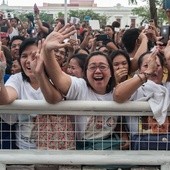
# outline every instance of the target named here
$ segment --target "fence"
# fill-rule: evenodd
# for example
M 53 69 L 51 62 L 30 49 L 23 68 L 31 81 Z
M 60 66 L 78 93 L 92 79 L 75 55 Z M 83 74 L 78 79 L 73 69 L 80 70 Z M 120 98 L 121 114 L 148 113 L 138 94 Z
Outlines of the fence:
M 105 149 L 98 150 L 94 149 L 90 150 L 81 149 L 83 150 L 72 150 L 64 149 L 66 150 L 41 149 L 26 149 L 22 150 L 2 149 L 0 151 L 0 170 L 6 170 L 6 164 L 50 164 L 83 165 L 160 165 L 162 170 L 170 170 L 170 153 L 168 147 L 163 150 L 155 149 L 157 150 L 132 150 L 130 146 L 129 149 L 119 149 L 113 150 L 112 148 L 109 150 L 103 150 Z M 99 101 L 64 101 L 59 103 L 55 105 L 51 105 L 43 101 L 37 101 L 19 100 L 9 105 L 0 106 L 0 114 L 8 114 L 29 115 L 34 114 L 65 115 L 72 115 L 76 116 L 81 115 L 89 116 L 93 115 L 93 117 L 100 117 L 100 120 L 103 120 L 103 117 L 107 117 L 111 116 L 115 117 L 120 116 L 131 117 L 138 116 L 143 117 L 154 116 L 151 114 L 151 110 L 147 102 L 129 102 L 122 104 L 118 104 L 112 101 L 105 101 L 107 102 Z M 167 136 L 165 142 L 169 144 L 169 140 Z M 123 132 L 121 127 L 120 135 Z M 94 145 L 94 139 L 93 142 Z

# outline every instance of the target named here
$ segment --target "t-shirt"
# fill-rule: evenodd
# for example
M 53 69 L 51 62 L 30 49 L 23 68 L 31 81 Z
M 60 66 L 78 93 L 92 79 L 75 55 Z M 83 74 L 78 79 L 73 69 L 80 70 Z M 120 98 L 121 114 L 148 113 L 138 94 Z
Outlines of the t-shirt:
M 75 123 L 76 125 L 77 139 L 81 140 L 82 139 L 97 139 L 102 137 L 103 138 L 110 136 L 113 131 L 115 128 L 117 121 L 117 116 L 112 117 L 110 116 L 86 116 L 80 115 L 82 116 L 76 116 Z M 85 100 L 92 101 L 112 101 L 113 99 L 113 93 L 111 92 L 103 95 L 95 93 L 90 87 L 88 87 L 86 82 L 84 79 L 75 77 L 71 77 L 71 85 L 67 94 L 66 97 L 67 100 L 82 100 L 87 101 Z
M 9 34 L 10 40 L 15 36 L 18 36 L 19 34 L 19 33 L 18 29 L 13 27 L 13 31 Z
M 156 125 L 155 126 L 155 127 L 159 127 L 159 125 L 155 119 L 153 114 L 153 116 L 127 116 L 126 119 L 128 127 L 132 136 L 139 133 L 145 134 L 152 133 L 156 133 L 155 129 L 152 128 L 152 125 Z M 164 83 L 163 85 L 157 84 L 149 80 L 148 81 L 137 89 L 134 93 L 129 100 L 132 101 L 140 100 L 147 97 L 146 92 L 144 87 L 149 83 L 149 85 L 155 84 L 155 85 L 150 87 L 150 89 L 153 89 L 148 96 L 152 94 L 153 92 L 156 97 L 155 91 L 157 91 L 157 93 L 159 93 L 158 88 L 159 90 L 159 86 L 164 87 L 162 88 L 166 87 L 170 93 L 170 82 Z M 168 118 L 168 116 L 165 120 L 165 124 L 167 124 Z M 164 129 L 165 133 L 166 132 L 168 128 Z M 161 133 L 161 129 L 159 129 L 160 131 Z M 156 87 L 157 85 L 157 89 Z M 154 124 L 153 123 L 154 121 Z
M 16 140 L 17 138 L 16 145 L 21 149 L 35 149 L 36 147 L 34 140 L 35 139 L 31 139 L 31 131 L 33 127 L 33 124 L 32 119 L 36 116 L 34 115 L 28 115 L 24 114 L 22 115 L 18 115 L 18 123 L 16 129 Z M 5 84 L 5 86 L 9 86 L 14 88 L 16 91 L 18 95 L 18 99 L 29 100 L 43 100 L 44 98 L 40 89 L 39 87 L 36 91 L 27 81 L 23 81 L 23 79 L 21 73 L 16 73 L 18 74 L 11 75 L 10 77 Z M 7 119 L 6 121 L 8 121 Z

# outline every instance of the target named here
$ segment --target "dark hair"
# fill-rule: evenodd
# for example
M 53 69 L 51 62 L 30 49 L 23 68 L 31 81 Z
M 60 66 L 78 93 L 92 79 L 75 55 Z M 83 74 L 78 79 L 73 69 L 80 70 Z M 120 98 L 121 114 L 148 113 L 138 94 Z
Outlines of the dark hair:
M 112 24 L 113 29 L 114 27 L 119 28 L 120 27 L 120 23 L 117 21 L 113 21 Z
M 114 33 L 114 30 L 112 26 L 111 25 L 107 25 L 104 27 L 108 27 L 112 29 Z
M 98 49 L 99 52 L 100 50 L 100 49 L 105 47 L 107 50 L 107 54 L 105 51 L 106 54 L 111 55 L 109 54 L 113 51 L 110 49 L 108 49 L 106 45 L 101 45 Z M 102 50 L 102 52 L 103 52 L 103 51 Z
M 129 69 L 128 70 L 128 75 L 130 72 L 131 64 L 130 57 L 126 51 L 122 50 L 114 50 L 116 51 L 112 51 L 112 52 L 109 56 L 109 58 L 110 56 L 112 63 L 114 59 L 119 55 L 123 55 L 126 60 L 128 64 Z
M 48 29 L 48 32 L 43 32 L 45 31 L 40 30 L 37 35 L 37 41 L 39 40 L 43 40 L 41 39 L 45 38 L 50 34 L 52 30 L 50 29 L 50 25 L 46 22 L 42 22 L 42 25 Z
M 75 54 L 79 54 L 77 53 L 81 54 L 78 52 L 81 50 L 83 50 L 89 54 L 90 53 L 88 49 L 84 48 L 79 48 L 75 50 Z
M 50 27 L 50 25 L 46 22 L 42 22 L 42 25 L 47 28 L 49 29 Z
M 143 59 L 147 54 L 151 54 L 152 52 L 153 51 L 149 51 L 144 53 L 139 57 L 138 62 L 138 67 L 140 70 L 143 60 Z M 163 54 L 158 53 L 157 55 L 159 59 L 160 63 L 163 68 L 164 65 L 164 59 L 162 55 Z
M 114 36 L 115 32 L 113 27 L 110 25 L 106 25 L 105 28 L 108 27 L 112 29 L 113 33 L 112 39 L 114 42 Z
M 15 19 L 17 22 L 18 24 L 19 20 L 17 17 L 12 17 L 14 18 L 10 18 L 10 23 L 11 21 L 11 20 Z
M 34 16 L 32 15 L 26 15 L 26 16 L 29 20 L 30 21 L 33 23 L 34 21 Z
M 84 65 L 86 60 L 88 56 L 89 55 L 83 54 L 76 54 L 72 55 L 68 60 L 68 64 L 70 61 L 70 60 L 74 58 L 75 59 L 76 59 L 81 69 L 84 71 Z
M 85 77 L 84 78 L 86 81 L 88 86 L 92 88 L 88 81 L 87 76 L 87 70 L 88 64 L 90 59 L 95 56 L 100 55 L 106 58 L 107 62 L 108 62 L 110 71 L 111 73 L 111 77 L 106 88 L 106 93 L 108 93 L 112 91 L 114 86 L 116 85 L 115 80 L 113 68 L 111 60 L 107 55 L 101 52 L 97 51 L 93 52 L 88 56 L 88 58 L 86 60 L 84 68 Z
M 13 42 L 13 41 L 18 40 L 24 41 L 25 39 L 25 37 L 19 35 L 17 36 L 13 36 L 9 44 L 9 45 L 11 49 L 11 46 Z
M 65 24 L 65 20 L 61 18 L 58 18 L 54 21 L 59 21 L 64 27 Z
M 24 50 L 29 46 L 33 45 L 37 45 L 37 43 L 36 38 L 27 38 L 29 39 L 25 39 L 21 44 L 19 50 L 19 64 L 21 65 L 20 60 L 21 62 L 21 56 Z M 21 66 L 21 70 L 22 76 L 24 81 L 30 82 L 30 78 L 24 73 L 22 66 Z
M 138 39 L 140 32 L 141 31 L 137 28 L 131 28 L 133 29 L 129 29 L 125 31 L 122 37 L 122 42 L 128 53 L 134 52 L 133 51 L 135 48 L 136 44 L 136 40 Z

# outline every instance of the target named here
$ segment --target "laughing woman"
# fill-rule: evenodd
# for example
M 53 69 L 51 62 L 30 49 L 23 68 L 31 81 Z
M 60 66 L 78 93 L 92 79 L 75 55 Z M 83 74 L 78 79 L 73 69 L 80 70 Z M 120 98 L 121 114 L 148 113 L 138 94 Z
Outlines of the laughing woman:
M 163 150 L 170 149 L 170 144 L 164 144 L 160 141 L 163 141 L 162 138 L 167 137 L 167 133 L 169 132 L 169 120 L 166 115 L 169 104 L 169 95 L 168 90 L 165 86 L 167 84 L 162 84 L 163 72 L 164 61 L 162 56 L 156 51 L 153 52 L 147 52 L 141 55 L 138 61 L 139 73 L 132 78 L 121 83 L 116 86 L 114 93 L 114 98 L 116 102 L 122 103 L 129 100 L 131 101 L 144 100 L 148 101 L 152 110 L 153 116 L 144 117 L 136 116 L 128 117 L 127 120 L 131 136 L 132 141 L 131 145 L 131 149 L 135 149 L 148 150 L 148 149 L 155 150 Z M 156 140 L 160 140 L 159 142 Z
M 63 28 L 59 29 L 60 25 L 59 23 L 52 33 L 48 36 L 44 42 L 43 49 L 41 54 L 44 58 L 44 62 L 45 68 L 48 74 L 56 89 L 59 89 L 66 98 L 66 100 L 75 100 L 98 101 L 112 101 L 113 89 L 115 85 L 114 73 L 113 72 L 112 65 L 111 61 L 108 56 L 103 53 L 99 52 L 95 52 L 90 54 L 87 59 L 85 65 L 84 79 L 70 76 L 62 71 L 58 63 L 55 59 L 54 53 L 54 49 L 63 47 L 64 45 L 62 43 L 64 39 L 75 33 L 74 27 L 67 25 Z M 115 130 L 114 132 L 117 122 L 117 116 L 81 116 L 77 125 L 79 129 L 78 140 L 85 141 L 84 144 L 83 149 L 113 149 L 115 148 L 114 138 Z M 119 142 L 116 149 L 120 148 L 120 144 Z
M 21 100 L 45 100 L 46 99 L 48 102 L 51 102 L 50 100 L 56 98 L 55 102 L 62 100 L 62 97 L 59 92 L 56 91 L 43 70 L 43 68 L 41 74 L 40 73 L 37 80 L 37 78 L 31 69 L 31 63 L 34 59 L 35 55 L 38 50 L 38 47 L 35 39 L 27 39 L 21 44 L 19 52 L 19 60 L 21 67 L 21 72 L 10 76 L 10 77 L 4 85 L 3 79 L 3 75 L 6 67 L 6 61 L 4 56 L 1 51 L 0 56 L 0 96 L 1 96 L 0 101 L 0 105 L 9 104 L 18 99 Z M 36 149 L 36 145 L 35 141 L 31 137 L 32 123 L 35 116 L 36 115 L 18 115 L 18 117 L 16 117 L 16 121 L 18 121 L 16 129 L 16 146 L 20 149 Z M 48 94 L 51 98 L 46 97 L 44 98 L 43 93 L 48 93 Z M 8 122 L 10 122 L 10 116 L 8 121 L 8 117 L 9 116 L 5 116 L 4 119 Z

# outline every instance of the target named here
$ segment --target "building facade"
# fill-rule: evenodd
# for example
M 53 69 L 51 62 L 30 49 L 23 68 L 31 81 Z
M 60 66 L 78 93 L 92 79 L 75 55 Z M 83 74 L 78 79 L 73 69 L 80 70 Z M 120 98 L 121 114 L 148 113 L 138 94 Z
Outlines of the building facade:
M 127 25 L 135 27 L 137 27 L 140 25 L 141 19 L 141 18 L 136 15 L 133 15 L 132 12 L 133 7 L 125 7 L 120 4 L 115 5 L 117 6 L 105 7 L 97 7 L 97 4 L 94 3 L 94 0 L 70 0 L 70 3 L 68 4 L 66 9 L 65 4 L 44 3 L 43 2 L 43 6 L 39 6 L 40 11 L 48 14 L 52 14 L 54 19 L 55 18 L 56 18 L 60 12 L 64 13 L 65 11 L 74 10 L 93 10 L 93 12 L 103 15 L 109 16 L 109 18 L 107 22 L 107 24 L 112 24 L 113 21 L 119 21 L 121 28 L 123 28 Z M 5 11 L 10 10 L 17 14 L 25 14 L 31 12 L 33 12 L 33 7 L 31 6 L 9 6 L 3 0 L 2 4 L 0 6 L 0 11 Z

